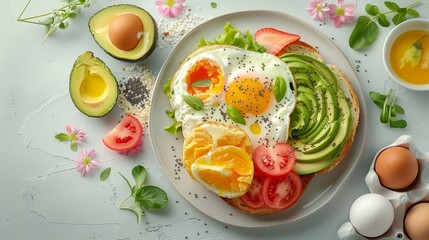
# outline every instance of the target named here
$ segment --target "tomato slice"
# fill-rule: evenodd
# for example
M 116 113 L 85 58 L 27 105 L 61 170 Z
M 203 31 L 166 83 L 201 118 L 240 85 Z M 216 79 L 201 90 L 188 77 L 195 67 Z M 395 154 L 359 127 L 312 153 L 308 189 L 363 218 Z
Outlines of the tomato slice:
M 248 207 L 253 209 L 257 209 L 262 207 L 264 206 L 264 202 L 262 198 L 262 189 L 263 181 L 264 183 L 266 177 L 263 175 L 259 174 L 255 171 L 254 176 L 251 185 L 249 189 L 244 195 L 240 197 L 241 201 Z
M 296 161 L 294 152 L 292 147 L 288 143 L 282 142 L 278 142 L 272 147 L 268 147 L 264 144 L 260 145 L 255 149 L 252 157 L 256 170 L 267 176 L 283 176 L 290 172 L 293 168 Z
M 269 207 L 275 209 L 286 209 L 292 206 L 299 198 L 302 194 L 303 190 L 303 186 L 299 175 L 292 171 L 286 175 L 281 177 L 267 177 L 264 182 L 262 188 L 262 196 L 265 204 Z
M 104 136 L 102 140 L 105 146 L 113 150 L 120 151 L 124 151 L 129 150 L 137 146 L 141 140 L 142 135 L 143 131 L 142 127 L 138 119 L 131 115 L 127 113 L 123 118 L 115 127 L 114 129 Z

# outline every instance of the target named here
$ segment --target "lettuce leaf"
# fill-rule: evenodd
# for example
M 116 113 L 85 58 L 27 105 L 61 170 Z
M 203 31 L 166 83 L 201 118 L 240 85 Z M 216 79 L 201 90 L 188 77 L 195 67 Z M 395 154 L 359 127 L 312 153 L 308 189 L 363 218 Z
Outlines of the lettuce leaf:
M 207 41 L 202 36 L 199 43 L 197 46 L 200 47 L 208 45 L 213 45 L 218 44 L 235 46 L 243 49 L 258 52 L 265 52 L 266 49 L 253 40 L 252 34 L 247 30 L 246 33 L 242 33 L 241 30 L 233 27 L 228 21 L 224 27 L 224 33 L 211 41 Z

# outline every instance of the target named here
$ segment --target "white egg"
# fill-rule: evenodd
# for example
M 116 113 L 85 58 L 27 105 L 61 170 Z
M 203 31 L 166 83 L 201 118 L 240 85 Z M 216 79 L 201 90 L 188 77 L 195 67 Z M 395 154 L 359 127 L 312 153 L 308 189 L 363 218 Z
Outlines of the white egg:
M 228 46 L 211 46 L 204 50 L 200 49 L 185 61 L 178 70 L 173 79 L 171 89 L 172 97 L 170 101 L 177 121 L 181 123 L 184 136 L 197 124 L 206 121 L 211 121 L 231 124 L 241 127 L 249 136 L 254 147 L 264 143 L 270 145 L 276 142 L 287 142 L 290 116 L 296 104 L 295 87 L 292 74 L 287 65 L 278 58 L 270 54 L 254 52 Z M 195 110 L 182 99 L 187 95 L 193 95 L 203 100 L 204 104 L 204 110 L 200 111 Z M 275 97 L 274 83 L 277 78 L 283 78 L 286 88 L 284 97 L 278 102 Z M 231 104 L 244 116 L 245 124 L 234 122 L 227 113 L 227 108 Z M 198 83 L 211 85 L 201 87 Z
M 372 238 L 380 236 L 389 230 L 393 222 L 394 218 L 394 210 L 392 205 L 388 199 L 381 195 L 373 193 L 369 193 L 361 196 L 355 200 L 351 207 L 349 216 L 351 224 L 352 224 L 357 232 L 363 236 Z

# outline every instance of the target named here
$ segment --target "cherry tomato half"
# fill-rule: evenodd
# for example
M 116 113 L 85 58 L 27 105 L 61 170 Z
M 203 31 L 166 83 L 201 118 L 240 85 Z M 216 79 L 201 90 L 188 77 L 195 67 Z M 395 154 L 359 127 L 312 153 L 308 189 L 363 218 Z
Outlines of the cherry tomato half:
M 296 160 L 294 152 L 292 147 L 288 143 L 282 142 L 278 142 L 272 147 L 268 147 L 264 144 L 260 145 L 255 149 L 252 157 L 254 164 L 256 170 L 257 170 L 266 176 L 283 176 L 290 172 L 293 168 Z
M 255 171 L 254 176 L 251 185 L 248 191 L 242 196 L 241 197 L 241 201 L 248 207 L 253 209 L 257 209 L 262 207 L 263 205 L 264 207 L 264 202 L 262 198 L 262 186 L 264 181 L 266 177 L 256 172 Z
M 280 177 L 266 177 L 262 187 L 262 196 L 265 204 L 269 207 L 275 209 L 286 209 L 292 206 L 299 198 L 302 194 L 303 190 L 303 186 L 299 175 L 292 171 L 290 171 L 287 175 Z
M 123 118 L 115 127 L 114 129 L 104 136 L 102 140 L 105 146 L 113 150 L 120 151 L 124 151 L 129 150 L 137 146 L 141 140 L 143 132 L 142 127 L 138 119 L 131 115 L 127 113 Z

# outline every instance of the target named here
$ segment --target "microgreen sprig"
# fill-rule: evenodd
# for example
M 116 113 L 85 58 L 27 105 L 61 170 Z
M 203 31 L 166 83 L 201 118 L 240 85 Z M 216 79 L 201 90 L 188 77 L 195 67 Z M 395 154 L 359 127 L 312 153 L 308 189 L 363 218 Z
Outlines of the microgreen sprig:
M 396 2 L 385 1 L 384 4 L 389 10 L 385 12 L 380 12 L 379 6 L 370 4 L 366 4 L 365 9 L 366 13 L 371 16 L 361 16 L 357 19 L 356 24 L 349 38 L 349 46 L 355 50 L 359 50 L 364 48 L 370 45 L 375 42 L 378 36 L 379 31 L 379 27 L 376 23 L 383 27 L 390 27 L 390 22 L 386 15 L 390 14 L 395 13 L 391 20 L 395 25 L 397 25 L 407 20 L 407 17 L 418 17 L 419 15 L 418 11 L 414 10 L 413 8 L 420 4 L 422 0 L 419 0 L 409 5 L 404 7 L 400 7 Z
M 407 127 L 407 122 L 402 119 L 393 119 L 399 114 L 405 114 L 405 110 L 400 106 L 395 103 L 397 98 L 396 94 L 392 93 L 392 88 L 390 88 L 386 95 L 372 91 L 368 92 L 370 97 L 377 106 L 381 109 L 380 116 L 380 122 L 386 124 L 392 128 L 403 128 Z
M 132 175 L 136 185 L 132 186 L 129 180 L 123 175 L 119 173 L 127 183 L 128 186 L 131 192 L 130 194 L 119 206 L 120 209 L 132 211 L 137 217 L 137 223 L 140 223 L 142 216 L 146 214 L 143 209 L 153 210 L 165 208 L 168 203 L 168 197 L 165 191 L 158 187 L 149 185 L 145 185 L 147 175 L 147 171 L 142 165 L 138 165 L 132 169 Z M 134 202 L 127 205 L 128 200 L 134 197 Z
M 66 29 L 69 25 L 67 19 L 71 18 L 75 18 L 80 12 L 82 7 L 86 8 L 90 7 L 90 0 L 65 0 L 66 5 L 62 7 L 55 9 L 50 12 L 29 17 L 23 17 L 25 11 L 26 11 L 32 0 L 29 0 L 20 14 L 17 19 L 17 21 L 33 24 L 46 26 L 47 30 L 47 33 L 45 37 L 44 42 L 45 42 L 48 36 L 52 34 L 58 29 Z

